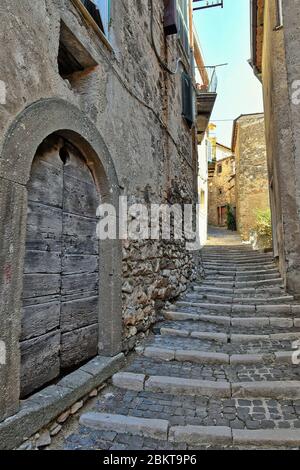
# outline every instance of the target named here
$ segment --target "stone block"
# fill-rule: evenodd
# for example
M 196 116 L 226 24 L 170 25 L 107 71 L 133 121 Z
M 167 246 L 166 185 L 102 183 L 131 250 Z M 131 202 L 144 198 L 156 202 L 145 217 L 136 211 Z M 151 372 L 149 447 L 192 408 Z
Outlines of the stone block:
M 182 361 L 193 362 L 203 364 L 229 364 L 229 358 L 228 354 L 219 353 L 213 352 L 208 352 L 193 350 L 176 350 L 175 355 L 175 361 Z
M 71 374 L 72 378 L 65 377 L 56 385 L 52 385 L 24 400 L 21 405 L 20 411 L 6 420 L 0 423 L 0 449 L 7 450 L 15 448 L 22 443 L 25 438 L 28 438 L 41 429 L 47 426 L 50 422 L 59 417 L 76 402 L 87 393 L 102 383 L 110 377 L 120 368 L 124 366 L 125 358 L 122 353 L 112 358 L 98 357 L 90 361 L 79 370 L 89 370 L 88 379 L 88 385 L 82 381 L 83 375 Z M 62 387 L 61 382 L 67 385 Z
M 0 421 L 17 412 L 19 407 L 20 387 L 20 358 L 19 341 L 21 330 L 21 297 L 23 286 L 23 265 L 26 230 L 27 199 L 26 188 L 1 177 L 0 182 L 0 238 L 1 242 L 0 263 L 0 295 L 1 301 L 0 322 L 1 340 L 5 353 L 5 364 L 0 365 Z
M 93 412 L 89 412 L 82 415 L 80 419 L 80 424 L 95 429 L 103 431 L 112 431 L 123 434 L 130 434 L 162 440 L 167 440 L 169 424 L 167 420 L 141 418 L 129 416 L 109 414 Z
M 234 355 L 230 356 L 230 364 L 232 365 L 245 364 L 260 364 L 264 362 L 264 355 L 262 354 L 236 354 L 238 355 Z
M 113 375 L 112 380 L 113 385 L 114 385 L 120 388 L 137 391 L 143 391 L 144 389 L 144 384 L 146 376 L 142 374 L 138 374 L 126 372 L 120 372 L 118 373 Z
M 248 382 L 232 383 L 232 397 L 251 398 L 271 398 L 279 400 L 283 399 L 292 400 L 296 400 L 300 399 L 300 381 L 261 381 L 257 382 Z
M 244 318 L 241 317 L 237 318 L 232 318 L 231 320 L 231 324 L 232 326 L 251 327 L 258 327 L 260 328 L 265 326 L 269 326 L 269 318 L 265 317 L 259 318 Z
M 144 351 L 144 356 L 146 357 L 163 360 L 164 361 L 173 361 L 175 358 L 175 350 L 171 349 L 158 348 L 154 347 L 146 347 Z
M 279 351 L 275 353 L 276 362 L 282 364 L 292 364 L 293 354 L 296 352 L 294 351 Z
M 272 326 L 280 328 L 292 328 L 293 326 L 293 319 L 291 318 L 277 318 L 271 317 L 270 320 L 270 326 Z
M 264 335 L 244 334 L 231 334 L 231 343 L 235 344 L 244 343 L 255 341 L 264 341 L 269 340 L 269 335 Z
M 165 319 L 170 320 L 178 321 L 193 320 L 197 321 L 199 319 L 199 315 L 182 312 L 178 312 L 174 311 L 175 312 L 167 311 L 169 312 L 165 312 L 164 315 Z
M 165 376 L 149 376 L 151 377 L 145 381 L 145 390 L 153 392 L 161 392 L 173 395 L 178 395 L 203 396 L 227 398 L 231 396 L 230 384 L 226 382 L 219 382 L 207 381 Z
M 206 340 L 211 341 L 215 341 L 223 343 L 227 343 L 227 338 L 228 340 L 227 334 L 223 333 L 211 332 L 200 332 L 194 331 L 196 332 L 191 332 L 191 335 L 190 335 L 192 338 Z
M 195 446 L 203 444 L 231 444 L 232 440 L 231 428 L 227 427 L 219 426 L 198 426 L 188 425 L 186 426 L 175 426 L 170 428 L 169 435 L 169 439 L 171 442 L 184 443 Z
M 267 446 L 300 446 L 300 429 L 263 429 L 261 430 L 232 430 L 233 436 L 233 445 Z
M 256 308 L 257 312 L 261 313 L 278 314 L 278 315 L 287 314 L 291 313 L 291 306 L 287 304 L 282 304 L 284 305 L 257 305 Z
M 166 336 L 173 336 L 184 337 L 188 337 L 190 334 L 190 332 L 186 330 L 177 329 L 169 328 L 161 328 L 160 331 L 161 335 Z

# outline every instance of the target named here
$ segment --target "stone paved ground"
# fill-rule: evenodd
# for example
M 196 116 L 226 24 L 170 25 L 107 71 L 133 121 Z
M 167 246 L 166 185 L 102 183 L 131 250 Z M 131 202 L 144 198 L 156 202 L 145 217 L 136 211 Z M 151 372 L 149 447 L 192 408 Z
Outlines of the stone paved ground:
M 300 448 L 300 366 L 292 363 L 292 342 L 300 336 L 300 312 L 298 304 L 285 293 L 280 276 L 270 254 L 254 252 L 246 245 L 241 245 L 236 235 L 223 231 L 215 230 L 202 254 L 206 276 L 183 298 L 163 312 L 153 331 L 136 352 L 128 357 L 127 368 L 113 378 L 114 385 L 110 384 L 81 410 L 79 415 L 72 418 L 61 434 L 54 438 L 50 448 L 74 449 L 147 450 L 176 450 L 214 448 Z M 152 424 L 147 420 L 165 420 L 169 427 L 164 438 L 157 438 Z M 239 304 L 240 294 L 236 286 L 241 282 L 250 290 L 246 297 L 248 303 Z M 139 418 L 139 430 L 129 421 L 130 417 Z M 214 335 L 197 340 L 193 334 Z M 260 282 L 268 278 L 268 285 L 261 287 Z M 156 381 L 153 390 L 150 385 L 153 375 Z M 208 296 L 216 289 L 218 298 Z M 184 318 L 184 314 L 193 315 L 193 320 Z M 212 386 L 211 393 L 206 391 L 205 386 Z M 221 392 L 216 389 L 217 384 L 222 387 Z M 224 274 L 230 267 L 230 275 Z M 186 359 L 181 355 L 189 353 Z M 179 321 L 178 312 L 183 316 Z M 247 270 L 240 274 L 246 265 Z M 124 433 L 124 422 L 127 427 Z

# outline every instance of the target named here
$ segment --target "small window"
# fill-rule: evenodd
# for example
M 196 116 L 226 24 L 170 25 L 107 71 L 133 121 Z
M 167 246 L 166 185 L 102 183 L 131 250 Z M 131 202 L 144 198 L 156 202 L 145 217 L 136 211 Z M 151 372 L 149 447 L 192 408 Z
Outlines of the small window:
M 189 27 L 188 8 L 188 4 L 187 0 L 178 0 L 177 4 L 178 12 L 178 37 L 187 56 L 188 58 L 190 54 L 189 35 Z
M 223 189 L 221 188 L 219 188 L 219 195 L 222 195 L 223 193 Z
M 110 0 L 81 0 L 81 1 L 91 16 L 105 35 L 108 36 L 109 25 L 110 19 Z
M 220 174 L 222 173 L 222 164 L 219 164 L 217 167 L 217 173 Z
M 59 45 L 58 55 L 57 59 L 58 63 L 58 69 L 59 73 L 63 79 L 67 79 L 70 81 L 74 73 L 83 71 L 96 66 L 97 63 L 83 45 L 66 25 L 62 20 L 61 23 Z
M 203 209 L 205 206 L 205 191 L 201 190 L 200 195 L 200 207 Z
M 170 35 L 177 34 L 178 32 L 178 28 L 177 7 L 177 0 L 166 0 L 165 2 L 164 23 L 164 30 L 166 35 Z
M 187 123 L 190 128 L 193 126 L 194 120 L 194 94 L 192 80 L 190 76 L 184 72 L 182 74 L 182 114 Z
M 212 145 L 210 141 L 206 140 L 206 150 L 207 158 L 207 162 L 211 162 L 213 161 L 212 154 Z
M 282 0 L 276 0 L 277 12 L 277 25 L 275 26 L 279 27 L 283 26 L 283 5 Z

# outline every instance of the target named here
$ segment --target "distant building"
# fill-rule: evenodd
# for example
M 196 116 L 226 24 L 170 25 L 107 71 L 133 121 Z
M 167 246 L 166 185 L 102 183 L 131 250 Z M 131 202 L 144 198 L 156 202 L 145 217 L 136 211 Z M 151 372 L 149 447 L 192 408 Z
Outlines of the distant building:
M 243 240 L 248 241 L 251 233 L 256 224 L 257 216 L 258 211 L 263 211 L 269 208 L 268 171 L 267 166 L 265 136 L 264 119 L 264 114 L 251 114 L 241 116 L 235 120 L 233 129 L 232 148 L 235 155 L 236 175 L 236 213 L 237 229 Z
M 234 156 L 229 148 L 218 144 L 219 156 L 219 160 L 213 160 L 208 163 L 208 224 L 211 225 L 224 227 L 227 226 L 227 209 L 229 204 L 235 214 L 235 160 Z M 221 156 L 222 147 L 224 147 L 224 154 L 223 159 Z M 229 157 L 228 154 L 232 154 Z

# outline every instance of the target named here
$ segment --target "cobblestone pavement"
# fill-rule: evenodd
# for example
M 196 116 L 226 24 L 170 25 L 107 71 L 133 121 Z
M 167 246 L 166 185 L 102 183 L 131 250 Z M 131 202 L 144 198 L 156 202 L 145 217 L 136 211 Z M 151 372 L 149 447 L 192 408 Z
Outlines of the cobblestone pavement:
M 161 313 L 161 317 L 150 335 L 128 359 L 126 368 L 119 372 L 95 399 L 91 400 L 52 442 L 50 448 L 125 450 L 163 450 L 251 448 L 300 448 L 300 367 L 292 361 L 293 341 L 300 338 L 300 311 L 298 303 L 285 292 L 271 253 L 253 252 L 249 246 L 240 244 L 237 236 L 215 229 L 202 253 L 202 259 L 206 274 L 205 279 L 194 285 L 188 293 Z M 153 420 L 157 423 L 168 423 L 164 438 L 156 438 Z M 239 282 L 250 292 L 237 292 Z M 230 267 L 230 275 L 222 277 Z M 239 303 L 240 298 L 247 299 L 246 303 Z M 133 425 L 131 418 L 137 418 Z

